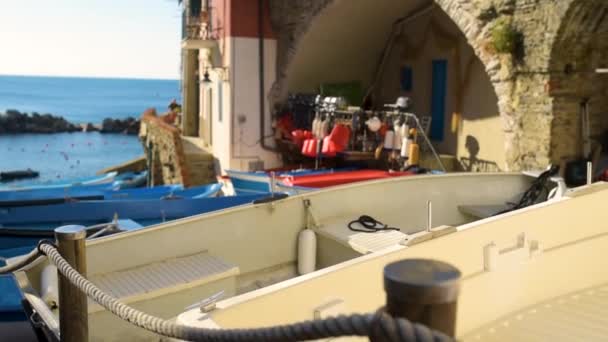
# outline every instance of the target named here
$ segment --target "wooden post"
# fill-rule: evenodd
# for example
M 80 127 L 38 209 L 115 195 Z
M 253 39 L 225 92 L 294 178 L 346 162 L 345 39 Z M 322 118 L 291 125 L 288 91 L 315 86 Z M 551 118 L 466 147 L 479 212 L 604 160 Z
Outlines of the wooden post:
M 387 295 L 386 304 L 386 311 L 394 317 L 406 318 L 410 321 L 423 324 L 430 328 L 444 333 L 454 338 L 455 332 L 457 301 L 459 290 L 460 271 L 451 265 L 439 261 L 423 259 L 409 259 L 392 263 L 386 266 L 384 270 L 384 287 Z
M 60 338 L 62 342 L 84 342 L 88 341 L 88 319 L 87 296 L 72 284 L 63 275 L 59 274 L 59 284 Z M 86 227 L 75 225 L 62 226 L 55 230 L 55 235 L 59 252 L 64 259 L 82 275 L 86 277 L 86 251 L 85 247 L 86 231 Z

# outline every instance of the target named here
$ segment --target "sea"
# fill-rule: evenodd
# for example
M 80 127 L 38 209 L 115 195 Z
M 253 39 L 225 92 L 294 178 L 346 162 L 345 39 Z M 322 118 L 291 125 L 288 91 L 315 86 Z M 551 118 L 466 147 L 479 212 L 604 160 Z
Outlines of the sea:
M 153 107 L 160 113 L 165 112 L 172 99 L 180 100 L 179 80 L 167 80 L 63 77 L 0 76 L 0 113 L 10 109 L 15 109 L 21 112 L 37 112 L 41 114 L 49 113 L 58 116 L 62 116 L 72 123 L 87 123 L 100 124 L 104 118 L 114 118 L 139 117 L 145 109 Z M 120 134 L 102 134 L 95 132 L 85 133 L 72 133 L 40 134 L 18 134 L 0 135 L 0 171 L 16 170 L 29 168 L 40 172 L 40 177 L 27 183 L 45 183 L 89 176 L 104 168 L 130 160 L 143 154 L 142 147 L 137 137 Z

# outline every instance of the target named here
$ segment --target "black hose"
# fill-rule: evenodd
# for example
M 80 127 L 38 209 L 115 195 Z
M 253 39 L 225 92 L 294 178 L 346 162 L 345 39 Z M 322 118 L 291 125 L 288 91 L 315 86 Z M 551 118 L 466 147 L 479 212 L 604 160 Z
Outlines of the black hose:
M 389 230 L 400 231 L 400 228 L 390 227 L 377 220 L 370 216 L 366 215 L 362 215 L 356 220 L 349 222 L 348 227 L 351 230 L 356 232 L 373 233 L 381 231 L 385 231 Z M 354 227 L 354 224 L 360 224 L 361 228 Z
M 525 191 L 520 200 L 516 203 L 510 208 L 499 212 L 494 215 L 498 215 L 513 211 L 527 207 L 535 204 L 539 202 L 539 200 L 546 200 L 548 195 L 547 187 L 547 183 L 550 178 L 559 171 L 559 166 L 551 166 L 550 168 L 542 173 L 533 181 L 531 186 Z M 540 196 L 544 193 L 544 196 Z

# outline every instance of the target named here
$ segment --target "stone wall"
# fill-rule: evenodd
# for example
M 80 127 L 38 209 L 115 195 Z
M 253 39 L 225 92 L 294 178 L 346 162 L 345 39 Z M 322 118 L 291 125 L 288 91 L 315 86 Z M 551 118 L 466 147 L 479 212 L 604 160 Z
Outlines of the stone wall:
M 549 162 L 556 162 L 571 155 L 580 138 L 575 134 L 577 130 L 572 128 L 577 120 L 578 104 L 583 96 L 591 98 L 594 132 L 604 129 L 608 123 L 606 112 L 606 77 L 581 72 L 563 76 L 564 64 L 574 63 L 579 71 L 595 66 L 606 58 L 606 33 L 608 1 L 602 0 L 435 0 L 436 4 L 452 18 L 484 65 L 498 97 L 498 105 L 505 137 L 505 157 L 508 169 L 514 170 L 545 167 Z M 291 62 L 298 51 L 299 43 L 315 20 L 327 7 L 344 0 L 270 0 L 272 23 L 278 39 L 277 73 L 275 83 L 268 97 L 271 107 L 285 99 L 288 91 L 286 82 Z M 492 47 L 491 29 L 500 21 L 510 22 L 519 34 L 516 48 L 513 54 L 497 53 Z M 589 91 L 589 85 L 596 87 Z
M 153 110 L 148 110 L 143 114 L 140 135 L 143 143 L 146 156 L 152 160 L 147 162 L 152 165 L 151 177 L 153 185 L 168 184 L 182 184 L 187 187 L 191 185 L 188 168 L 186 166 L 181 137 L 179 130 L 172 126 L 165 123 L 156 116 Z
M 181 184 L 187 187 L 196 186 L 216 182 L 216 178 L 213 155 L 197 144 L 201 140 L 182 136 L 180 130 L 173 126 L 167 124 L 158 118 L 153 110 L 148 110 L 142 115 L 140 135 L 144 148 L 147 164 L 152 165 L 152 181 L 153 185 L 170 184 Z
M 574 1 L 571 6 L 563 10 L 561 26 L 554 43 L 549 63 L 550 79 L 550 94 L 553 100 L 553 106 L 552 111 L 554 119 L 551 132 L 551 158 L 555 163 L 565 159 L 572 159 L 582 156 L 581 121 L 581 105 L 588 100 L 591 126 L 591 134 L 595 136 L 608 129 L 608 76 L 595 73 L 595 68 L 608 66 L 608 4 L 605 0 Z

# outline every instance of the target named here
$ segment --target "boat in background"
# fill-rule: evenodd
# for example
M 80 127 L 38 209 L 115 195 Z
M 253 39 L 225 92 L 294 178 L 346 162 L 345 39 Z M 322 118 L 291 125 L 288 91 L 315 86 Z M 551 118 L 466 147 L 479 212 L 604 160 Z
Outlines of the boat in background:
M 241 194 L 264 193 L 272 192 L 283 177 L 296 177 L 310 175 L 326 174 L 341 171 L 345 172 L 355 170 L 355 168 L 340 168 L 336 169 L 320 169 L 316 170 L 310 169 L 274 169 L 262 171 L 253 171 L 249 172 L 245 171 L 229 170 L 225 170 L 230 180 L 232 188 L 236 194 Z M 272 179 L 273 174 L 275 178 L 274 183 Z
M 158 186 L 150 188 L 132 188 L 121 190 L 108 190 L 108 186 L 77 186 L 65 188 L 56 188 L 13 191 L 8 191 L 0 192 L 0 207 L 10 207 L 55 204 L 78 201 L 103 200 L 113 200 L 160 199 L 164 197 L 187 198 L 201 198 L 217 196 L 221 192 L 222 185 L 217 183 L 184 189 L 181 185 L 172 185 Z
M 0 208 L 0 256 L 2 256 L 3 250 L 35 246 L 40 239 L 52 237 L 54 229 L 60 226 L 72 224 L 91 226 L 110 223 L 121 219 L 125 230 L 136 230 L 145 227 L 241 205 L 248 204 L 269 196 L 269 194 L 248 195 L 206 198 L 178 198 L 174 196 L 156 200 L 144 199 L 69 202 L 69 203 L 22 207 Z
M 305 274 L 337 265 L 345 261 L 354 262 L 360 257 L 367 258 L 388 248 L 396 248 L 452 233 L 461 226 L 511 209 L 525 197 L 528 205 L 545 200 L 546 195 L 530 196 L 530 189 L 547 185 L 537 179 L 518 173 L 453 173 L 444 175 L 399 177 L 338 186 L 270 202 L 243 206 L 160 224 L 143 229 L 87 241 L 87 277 L 104 291 L 124 302 L 164 318 L 173 317 L 222 290 L 226 298 L 245 293 Z M 91 340 L 139 340 L 153 336 L 143 330 L 124 323 L 98 305 L 90 304 L 89 309 L 89 334 Z M 62 308 L 49 307 L 56 295 L 41 285 L 42 274 L 47 265 L 43 263 L 17 274 L 28 302 L 39 306 L 35 310 L 55 319 Z M 376 218 L 371 228 L 365 228 L 361 223 L 369 225 L 371 217 Z
M 63 188 L 76 186 L 108 184 L 113 182 L 118 174 L 116 171 L 97 176 L 85 177 L 71 180 L 63 181 L 39 183 L 21 183 L 18 185 L 8 185 L 0 187 L 0 191 L 30 190 L 34 189 Z
M 112 184 L 113 188 L 118 189 L 126 189 L 131 188 L 142 187 L 146 185 L 148 178 L 148 171 L 143 171 L 141 172 L 127 172 L 118 174 L 115 178 Z
M 416 173 L 405 171 L 397 171 L 393 172 L 381 170 L 353 170 L 351 171 L 340 171 L 316 174 L 296 175 L 286 175 L 281 177 L 281 181 L 286 187 L 315 188 L 319 189 L 334 186 L 372 180 L 408 176 L 414 175 Z
M 227 171 L 229 178 L 235 193 L 239 194 L 274 191 L 282 192 L 293 195 L 312 191 L 333 186 L 386 178 L 409 176 L 414 175 L 414 172 L 406 171 L 397 171 L 393 172 L 389 171 L 380 170 L 334 169 L 326 169 L 324 170 L 307 170 L 284 172 L 278 172 L 274 174 L 275 180 L 272 179 L 272 174 L 266 171 L 260 172 L 245 172 L 230 170 Z
M 0 172 L 0 182 L 9 182 L 17 180 L 32 178 L 36 178 L 39 177 L 39 172 L 29 169 L 25 170 L 19 170 Z
M 330 268 L 313 272 L 306 276 L 288 280 L 254 292 L 213 303 L 213 310 L 203 312 L 199 306 L 177 316 L 176 324 L 215 329 L 228 328 L 237 329 L 284 325 L 316 318 L 366 312 L 372 313 L 386 304 L 385 286 L 383 282 L 384 267 L 393 262 L 410 259 L 431 259 L 451 264 L 461 272 L 456 311 L 456 337 L 458 341 L 606 341 L 608 317 L 604 314 L 608 309 L 608 273 L 603 271 L 608 267 L 608 212 L 602 207 L 608 200 L 608 183 L 597 183 L 570 190 L 560 200 L 515 212 L 459 226 L 443 236 L 424 243 L 413 241 L 406 245 L 395 245 L 364 257 L 337 264 Z M 448 310 L 453 307 L 451 303 L 434 306 Z M 289 306 L 280 312 L 266 309 Z M 452 288 L 452 282 L 446 281 L 440 285 Z M 438 325 L 449 326 L 444 319 Z M 361 340 L 350 337 L 339 340 Z

